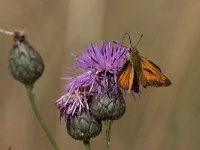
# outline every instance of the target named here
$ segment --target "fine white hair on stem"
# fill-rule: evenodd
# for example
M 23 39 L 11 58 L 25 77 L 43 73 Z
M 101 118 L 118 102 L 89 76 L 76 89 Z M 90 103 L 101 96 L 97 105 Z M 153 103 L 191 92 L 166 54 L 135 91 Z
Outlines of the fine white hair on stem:
M 14 35 L 14 32 L 5 30 L 5 29 L 0 28 L 0 33 L 2 33 L 8 35 Z

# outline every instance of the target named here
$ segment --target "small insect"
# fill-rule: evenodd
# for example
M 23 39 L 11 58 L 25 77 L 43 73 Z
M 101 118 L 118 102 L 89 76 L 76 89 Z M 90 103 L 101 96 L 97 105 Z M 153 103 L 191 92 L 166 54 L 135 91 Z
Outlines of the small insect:
M 128 35 L 130 42 L 131 48 L 128 56 L 126 61 L 118 75 L 117 82 L 119 87 L 130 92 L 132 90 L 137 93 L 139 92 L 140 85 L 141 86 L 145 88 L 148 86 L 157 87 L 167 86 L 171 85 L 171 81 L 162 73 L 160 68 L 157 65 L 147 58 L 144 57 L 140 55 L 137 48 L 135 47 L 138 45 L 143 35 L 142 34 L 136 45 L 136 46 L 132 47 L 132 46 L 129 33 L 125 33 L 123 37 L 124 40 L 124 38 L 127 34 Z M 122 39 L 122 41 L 123 44 L 123 40 Z

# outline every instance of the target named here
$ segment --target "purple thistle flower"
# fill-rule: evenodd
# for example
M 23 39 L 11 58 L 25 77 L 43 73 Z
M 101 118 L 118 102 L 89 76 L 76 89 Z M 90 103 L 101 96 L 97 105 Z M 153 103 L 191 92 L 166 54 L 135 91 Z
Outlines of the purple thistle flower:
M 72 115 L 73 116 L 77 111 L 81 111 L 84 109 L 89 110 L 89 106 L 90 102 L 89 101 L 92 96 L 97 93 L 100 95 L 105 91 L 111 90 L 116 93 L 118 92 L 117 81 L 117 75 L 123 66 L 126 57 L 129 51 L 129 48 L 122 47 L 121 45 L 111 42 L 108 43 L 100 42 L 100 45 L 95 45 L 89 44 L 91 45 L 86 46 L 86 51 L 80 56 L 75 56 L 77 63 L 74 67 L 84 73 L 76 77 L 68 78 L 63 78 L 70 82 L 65 86 L 64 94 L 56 101 L 56 105 L 60 111 L 60 116 L 66 118 Z
M 87 52 L 83 52 L 82 56 L 76 56 L 77 64 L 75 68 L 80 70 L 82 71 L 86 71 L 90 70 L 95 77 L 92 77 L 99 80 L 101 80 L 102 85 L 98 88 L 98 84 L 94 84 L 97 85 L 96 88 L 99 94 L 101 94 L 103 90 L 108 90 L 108 86 L 109 78 L 108 74 L 112 75 L 114 78 L 114 82 L 112 87 L 115 91 L 117 88 L 117 75 L 118 73 L 121 69 L 124 63 L 126 57 L 129 51 L 129 48 L 121 47 L 121 45 L 111 42 L 110 41 L 107 45 L 103 42 L 101 42 L 99 46 L 94 46 L 91 44 L 86 47 Z M 100 90 L 101 87 L 103 87 L 104 88 Z

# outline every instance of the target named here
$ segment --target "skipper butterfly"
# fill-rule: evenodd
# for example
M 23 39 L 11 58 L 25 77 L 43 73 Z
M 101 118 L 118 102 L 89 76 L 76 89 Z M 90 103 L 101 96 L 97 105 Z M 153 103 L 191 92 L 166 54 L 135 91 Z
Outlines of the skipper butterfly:
M 145 88 L 148 86 L 155 87 L 160 87 L 167 86 L 171 85 L 171 81 L 163 74 L 161 70 L 157 65 L 147 58 L 144 57 L 140 55 L 137 48 L 136 47 L 140 41 L 143 35 L 141 35 L 141 37 L 136 46 L 132 47 L 132 45 L 126 62 L 125 63 L 122 68 L 118 75 L 117 82 L 119 87 L 130 92 L 132 90 L 137 93 L 139 92 L 140 85 L 141 86 Z M 126 35 L 128 35 L 129 37 L 130 43 L 131 45 L 130 35 L 127 32 L 125 35 L 124 33 L 123 40 Z

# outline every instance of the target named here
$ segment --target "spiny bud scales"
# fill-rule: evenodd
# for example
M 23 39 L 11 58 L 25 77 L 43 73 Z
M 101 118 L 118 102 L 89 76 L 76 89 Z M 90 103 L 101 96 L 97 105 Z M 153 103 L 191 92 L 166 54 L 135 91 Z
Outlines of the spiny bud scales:
M 44 64 L 42 58 L 38 52 L 32 47 L 26 39 L 25 36 L 24 32 L 16 31 L 14 34 L 14 42 L 13 47 L 10 52 L 9 63 L 9 70 L 12 76 L 17 80 L 21 82 L 26 85 L 29 85 L 34 83 L 42 74 L 44 70 Z

